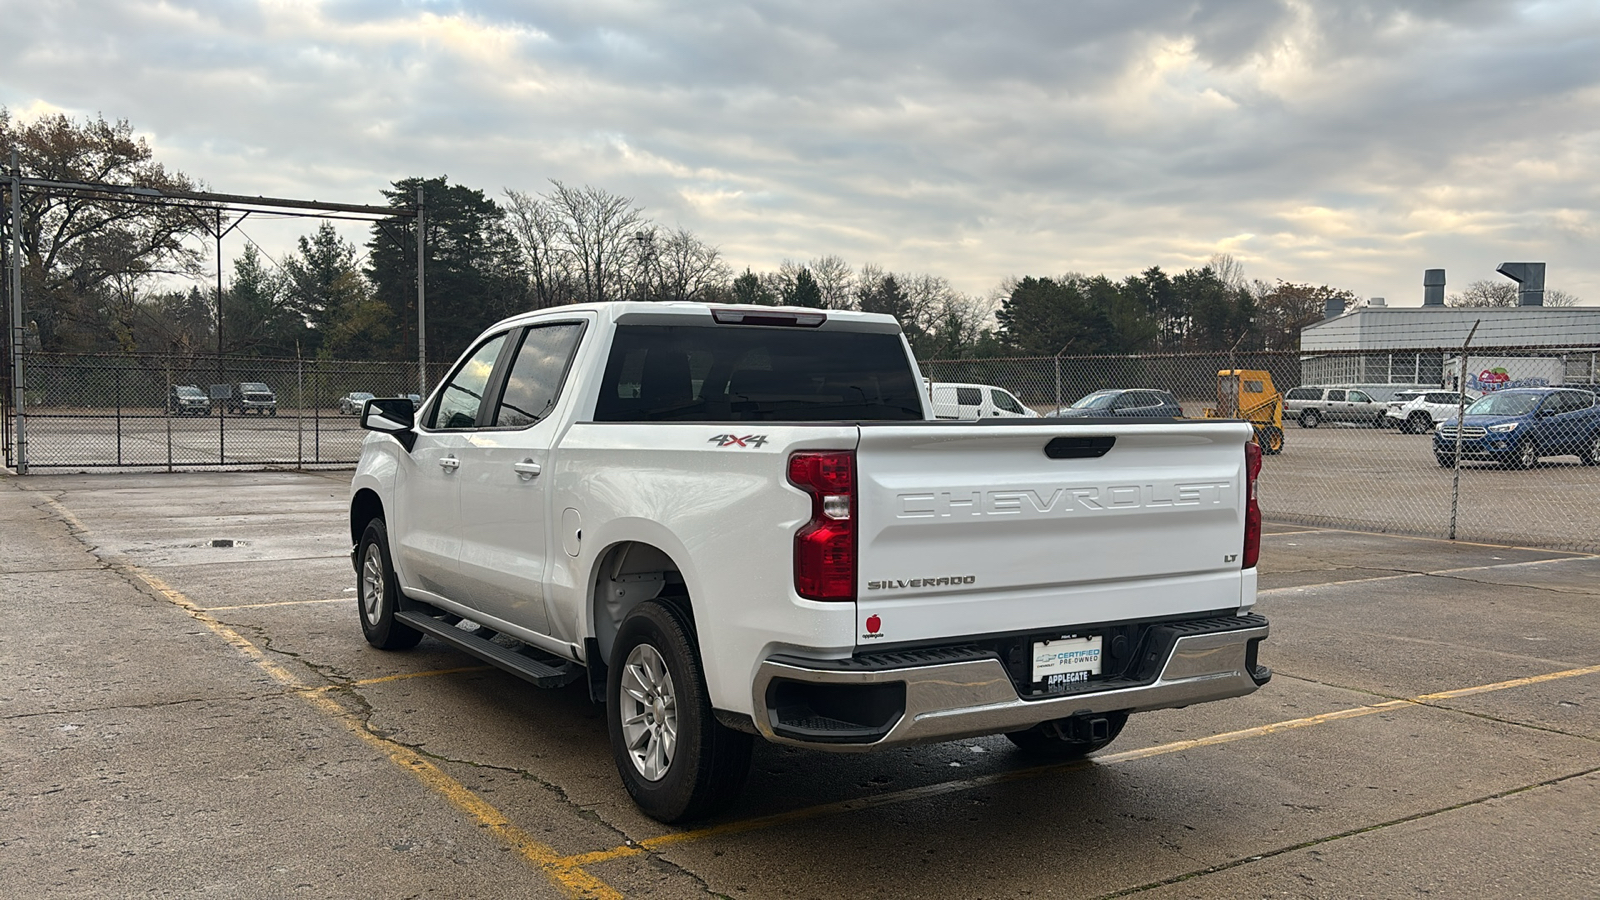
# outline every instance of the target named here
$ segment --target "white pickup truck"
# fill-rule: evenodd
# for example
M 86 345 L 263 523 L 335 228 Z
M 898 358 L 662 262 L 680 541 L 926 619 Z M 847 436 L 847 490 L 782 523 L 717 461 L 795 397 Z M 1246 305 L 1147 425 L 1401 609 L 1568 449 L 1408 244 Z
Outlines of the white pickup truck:
M 593 698 L 604 703 L 617 770 L 643 811 L 669 823 L 705 815 L 735 798 L 748 771 L 752 738 L 844 753 L 1003 732 L 1025 752 L 1072 758 L 1113 741 L 1130 713 L 1247 695 L 1271 677 L 1256 656 L 1269 624 L 1253 611 L 1261 521 L 1253 492 L 1260 459 L 1246 422 L 1155 419 L 932 421 L 913 356 L 893 318 L 852 312 L 689 304 L 614 303 L 549 309 L 508 319 L 485 332 L 420 408 L 404 398 L 368 400 L 361 417 L 369 433 L 351 486 L 350 523 L 362 629 L 372 646 L 403 650 L 428 634 L 544 687 L 586 678 Z

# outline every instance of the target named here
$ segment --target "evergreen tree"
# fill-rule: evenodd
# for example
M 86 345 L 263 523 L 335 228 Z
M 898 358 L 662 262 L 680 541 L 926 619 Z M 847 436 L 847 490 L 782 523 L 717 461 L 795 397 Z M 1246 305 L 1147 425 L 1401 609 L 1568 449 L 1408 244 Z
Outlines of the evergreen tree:
M 808 268 L 801 268 L 797 274 L 791 294 L 785 299 L 788 305 L 812 308 L 824 308 L 823 298 L 818 284 Z
M 455 359 L 485 327 L 501 318 L 530 307 L 530 288 L 521 253 L 502 210 L 481 191 L 449 183 L 441 177 L 432 179 L 410 178 L 394 182 L 394 189 L 383 191 L 391 207 L 404 208 L 415 204 L 418 186 L 423 188 L 426 209 L 425 266 L 427 353 L 431 360 Z M 398 217 L 373 225 L 367 274 L 397 331 L 394 355 L 404 358 L 416 343 L 415 219 Z

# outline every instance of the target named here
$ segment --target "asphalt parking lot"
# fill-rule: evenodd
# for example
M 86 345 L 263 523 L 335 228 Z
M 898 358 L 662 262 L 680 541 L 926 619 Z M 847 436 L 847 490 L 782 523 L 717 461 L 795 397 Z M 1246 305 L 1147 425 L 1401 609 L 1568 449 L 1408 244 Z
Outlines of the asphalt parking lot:
M 848 757 L 760 746 L 747 795 L 730 814 L 688 830 L 663 827 L 635 811 L 613 771 L 602 718 L 580 686 L 542 692 L 430 641 L 405 654 L 373 651 L 359 637 L 344 524 L 346 473 L 47 475 L 0 479 L 0 591 L 10 623 L 0 636 L 0 897 L 210 896 L 1091 897 L 1600 896 L 1600 559 L 1586 554 L 1275 524 L 1264 541 L 1260 607 L 1274 627 L 1261 659 L 1277 673 L 1267 688 L 1240 700 L 1134 717 L 1118 742 L 1084 764 L 1037 767 L 996 737 Z

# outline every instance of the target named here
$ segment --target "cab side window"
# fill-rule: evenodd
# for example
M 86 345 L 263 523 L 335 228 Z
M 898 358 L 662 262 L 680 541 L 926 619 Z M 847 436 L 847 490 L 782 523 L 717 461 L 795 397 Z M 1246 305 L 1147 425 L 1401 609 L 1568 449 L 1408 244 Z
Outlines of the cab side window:
M 1350 391 L 1348 395 L 1349 401 L 1354 402 L 1363 402 L 1361 403 L 1371 402 L 1370 398 L 1364 393 L 1360 391 Z
M 1346 398 L 1346 391 L 1342 390 L 1329 390 L 1327 396 L 1327 401 L 1344 401 Z
M 982 403 L 982 391 L 978 388 L 961 387 L 956 389 L 957 399 L 958 405 L 965 406 L 980 406 Z
M 999 409 L 1019 415 L 1025 413 L 1019 402 L 1007 392 L 996 389 L 991 389 L 991 397 L 994 404 Z
M 529 426 L 543 419 L 555 405 L 583 332 L 582 323 L 569 322 L 530 327 L 526 332 L 512 362 L 491 426 L 503 428 L 521 428 Z
M 457 430 L 475 427 L 484 396 L 506 341 L 507 334 L 501 333 L 490 338 L 478 347 L 456 371 L 442 388 L 439 398 L 424 423 L 426 428 L 442 430 Z

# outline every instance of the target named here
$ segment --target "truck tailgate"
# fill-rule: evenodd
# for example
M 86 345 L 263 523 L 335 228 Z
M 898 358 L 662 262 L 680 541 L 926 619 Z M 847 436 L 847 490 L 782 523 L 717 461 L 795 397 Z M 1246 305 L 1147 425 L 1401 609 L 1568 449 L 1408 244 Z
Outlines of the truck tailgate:
M 1240 569 L 1245 513 L 1243 446 L 1252 432 L 1244 423 L 1191 421 L 1166 423 L 964 425 L 865 425 L 858 448 L 858 645 L 885 645 L 1176 615 L 1238 608 L 1246 581 Z

